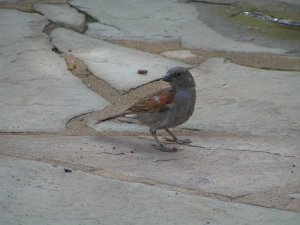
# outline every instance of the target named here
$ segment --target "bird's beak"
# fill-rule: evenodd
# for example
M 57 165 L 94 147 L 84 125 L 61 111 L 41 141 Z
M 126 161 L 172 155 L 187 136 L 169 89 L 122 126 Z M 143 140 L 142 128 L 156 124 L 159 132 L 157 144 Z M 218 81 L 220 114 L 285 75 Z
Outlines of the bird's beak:
M 167 72 L 161 79 L 164 81 L 169 82 L 173 79 L 172 78 L 171 74 Z

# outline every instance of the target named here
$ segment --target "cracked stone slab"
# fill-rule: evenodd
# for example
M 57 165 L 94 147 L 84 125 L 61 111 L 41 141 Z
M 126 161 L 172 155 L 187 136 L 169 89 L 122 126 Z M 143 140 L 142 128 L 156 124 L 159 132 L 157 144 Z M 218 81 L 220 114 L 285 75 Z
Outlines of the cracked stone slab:
M 19 224 L 28 224 L 32 225 L 39 224 L 96 224 L 166 224 L 217 224 L 227 225 L 238 224 L 246 224 L 253 225 L 280 224 L 298 225 L 300 218 L 298 213 L 234 203 L 225 202 L 212 199 L 188 195 L 153 186 L 122 181 L 90 174 L 75 170 L 70 173 L 65 173 L 64 168 L 60 166 L 54 167 L 49 164 L 7 157 L 0 157 L 0 208 L 0 223 L 8 225 Z
M 51 33 L 52 42 L 60 51 L 67 52 L 84 61 L 91 72 L 98 77 L 104 80 L 121 93 L 124 93 L 132 89 L 157 79 L 161 78 L 164 73 L 171 67 L 178 66 L 188 67 L 190 65 L 173 60 L 167 59 L 161 56 L 132 49 L 93 38 L 83 35 L 77 33 L 66 29 L 61 28 L 53 31 Z M 136 72 L 140 69 L 145 69 L 149 72 L 145 75 L 141 75 Z
M 91 91 L 82 84 L 80 80 L 75 77 L 68 71 L 64 60 L 54 53 L 47 37 L 42 31 L 47 22 L 43 16 L 31 13 L 24 13 L 13 10 L 0 10 L 0 28 L 6 32 L 0 32 L 1 43 L 0 48 L 0 105 L 1 109 L 0 124 L 0 132 L 22 132 L 59 131 L 64 130 L 68 120 L 74 116 L 92 111 L 103 109 L 109 103 L 100 96 Z
M 274 138 L 258 138 L 251 137 L 243 138 L 222 136 L 218 137 L 208 136 L 196 136 L 190 137 L 195 147 L 179 145 L 185 150 L 169 153 L 158 151 L 153 146 L 154 140 L 135 137 L 123 137 L 119 136 L 107 137 L 100 136 L 96 137 L 88 136 L 84 137 L 62 136 L 55 136 L 1 135 L 0 140 L 0 154 L 52 162 L 59 162 L 63 164 L 78 165 L 78 167 L 89 167 L 103 175 L 128 180 L 134 180 L 140 182 L 166 184 L 177 187 L 229 197 L 237 197 L 253 193 L 265 192 L 276 187 L 282 187 L 294 183 L 298 183 L 300 174 L 299 165 L 299 138 L 278 137 Z M 295 194 L 300 190 L 292 190 Z M 298 205 L 300 206 L 300 199 Z
M 191 70 L 196 80 L 197 86 L 197 99 L 195 111 L 189 121 L 181 126 L 185 128 L 209 131 L 217 131 L 231 133 L 245 133 L 271 135 L 287 135 L 285 134 L 300 136 L 300 73 L 296 72 L 276 71 L 251 68 L 234 64 L 221 58 L 210 58 L 198 67 Z
M 154 41 L 181 40 L 182 45 L 189 48 L 194 48 L 210 50 L 217 50 L 243 52 L 257 52 L 280 53 L 286 52 L 286 50 L 279 48 L 270 48 L 253 44 L 248 42 L 240 42 L 224 36 L 208 26 L 198 18 L 199 14 L 198 10 L 194 5 L 172 0 L 155 1 L 139 0 L 124 1 L 96 0 L 71 0 L 69 3 L 75 7 L 87 13 L 98 20 L 100 25 L 94 24 L 87 29 L 87 34 L 95 37 L 117 39 L 133 40 Z M 109 25 L 113 28 L 108 28 Z
M 35 3 L 34 5 L 33 3 L 33 8 L 37 11 L 41 13 L 48 19 L 58 25 L 64 27 L 73 29 L 82 33 L 85 28 L 85 17 L 86 16 L 81 13 L 80 13 L 75 9 L 71 7 L 67 4 L 51 4 L 39 3 Z

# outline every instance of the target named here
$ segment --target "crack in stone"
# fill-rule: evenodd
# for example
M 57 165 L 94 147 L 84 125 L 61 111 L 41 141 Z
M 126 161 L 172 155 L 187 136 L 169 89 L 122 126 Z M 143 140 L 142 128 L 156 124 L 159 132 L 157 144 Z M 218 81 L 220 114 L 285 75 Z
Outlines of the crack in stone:
M 77 7 L 73 5 L 68 2 L 68 5 L 76 10 L 80 13 L 84 14 L 85 16 L 85 25 L 86 29 L 81 33 L 85 33 L 85 32 L 87 28 L 87 26 L 86 26 L 88 23 L 99 22 L 97 18 L 89 14 L 85 11 L 81 10 L 83 9 L 78 9 Z M 80 7 L 83 8 L 85 7 Z
M 12 157 L 24 160 L 31 160 L 44 163 L 50 164 L 55 167 L 60 166 L 63 168 L 67 167 L 73 170 L 78 170 L 86 173 L 91 174 L 98 176 L 105 177 L 116 180 L 131 183 L 135 183 L 153 186 L 155 186 L 158 188 L 173 191 L 192 196 L 206 197 L 226 202 L 237 203 L 272 209 L 279 209 L 289 211 L 296 211 L 291 209 L 274 205 L 275 206 L 269 206 L 263 203 L 262 204 L 254 202 L 242 201 L 243 197 L 253 194 L 258 194 L 256 193 L 249 193 L 233 197 L 216 193 L 204 191 L 199 189 L 194 189 L 180 186 L 173 184 L 163 182 L 156 180 L 128 175 L 115 171 L 109 169 L 101 168 L 97 168 L 89 166 L 84 165 L 80 165 L 72 163 L 64 162 L 58 160 L 42 158 L 25 157 L 17 154 L 6 154 L 0 153 L 0 155 Z M 260 193 L 267 193 L 265 192 L 257 192 Z
M 99 20 L 98 23 L 103 25 L 112 27 L 120 31 L 121 31 L 123 30 L 115 25 L 102 22 Z
M 283 155 L 279 153 L 274 153 L 266 151 L 256 150 L 243 149 L 229 148 L 223 148 L 225 147 L 218 148 L 214 148 L 206 147 L 198 145 L 189 144 L 188 146 L 193 147 L 197 147 L 207 150 L 211 151 L 212 150 L 218 150 L 235 151 L 245 152 L 260 153 L 269 154 L 282 157 L 297 157 L 293 155 Z
M 63 162 L 58 160 L 42 158 L 26 157 L 24 158 L 23 156 L 11 154 L 6 154 L 0 153 L 0 155 L 12 157 L 24 160 L 31 160 L 35 161 L 63 167 L 67 167 L 73 170 L 79 170 L 83 172 L 88 173 L 99 176 L 101 176 L 117 180 L 132 183 L 136 183 L 148 185 L 153 186 L 158 186 L 156 187 L 167 189 L 171 191 L 176 191 L 181 192 L 185 194 L 192 195 L 196 195 L 204 197 L 209 197 L 223 201 L 229 201 L 232 199 L 228 196 L 219 194 L 211 192 L 208 192 L 196 189 L 188 188 L 159 181 L 147 178 L 137 177 L 131 175 L 127 175 L 110 169 L 101 168 L 97 168 L 89 166 L 76 164 L 67 162 Z
M 152 162 L 162 162 L 169 161 L 173 161 L 182 160 L 180 159 L 170 158 L 172 159 L 159 159 Z

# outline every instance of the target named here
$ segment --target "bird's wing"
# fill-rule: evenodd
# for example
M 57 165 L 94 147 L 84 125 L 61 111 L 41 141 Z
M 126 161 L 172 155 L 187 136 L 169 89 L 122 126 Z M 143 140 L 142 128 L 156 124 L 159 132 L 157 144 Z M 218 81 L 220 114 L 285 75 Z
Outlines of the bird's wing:
M 162 112 L 168 110 L 174 102 L 174 99 L 175 93 L 171 88 L 167 88 L 158 91 L 150 95 L 143 98 L 134 104 L 129 110 L 136 113 L 141 112 Z

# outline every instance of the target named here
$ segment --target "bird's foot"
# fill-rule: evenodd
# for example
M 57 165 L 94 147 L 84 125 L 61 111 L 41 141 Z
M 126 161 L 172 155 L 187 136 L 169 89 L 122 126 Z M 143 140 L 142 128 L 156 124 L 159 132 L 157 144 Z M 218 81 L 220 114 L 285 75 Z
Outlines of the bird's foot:
M 174 147 L 170 148 L 166 147 L 163 145 L 158 145 L 160 146 L 156 145 L 155 144 L 155 148 L 161 151 L 166 152 L 174 152 L 178 151 L 178 149 Z
M 165 138 L 165 140 L 171 142 L 175 142 L 181 145 L 187 145 L 192 143 L 193 142 L 189 139 L 173 139 Z

